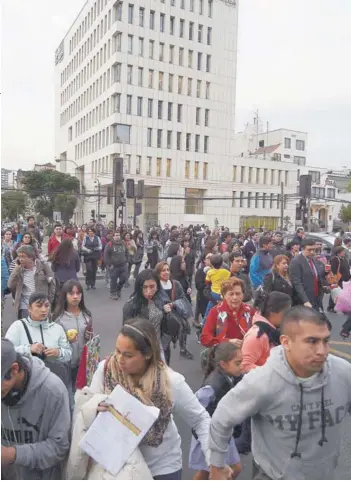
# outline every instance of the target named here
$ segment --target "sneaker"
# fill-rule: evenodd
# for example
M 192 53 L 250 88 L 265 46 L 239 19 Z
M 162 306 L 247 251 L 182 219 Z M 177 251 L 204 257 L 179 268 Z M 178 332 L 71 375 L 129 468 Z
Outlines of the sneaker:
M 110 299 L 114 300 L 118 300 L 119 297 L 118 296 L 116 292 L 115 294 L 111 294 L 110 297 Z
M 118 300 L 121 296 L 121 292 L 119 291 L 118 290 L 116 294 L 117 298 Z
M 186 349 L 182 350 L 180 350 L 180 357 L 185 358 L 183 359 L 193 360 L 194 357 L 192 353 L 191 353 Z
M 94 290 L 96 289 L 96 286 L 94 285 L 90 287 Z
M 90 288 L 90 285 L 87 285 L 86 288 L 86 290 L 90 290 L 91 286 Z
M 126 281 L 124 287 L 128 288 L 129 286 L 130 288 L 130 284 L 129 281 Z
M 332 308 L 328 307 L 327 310 L 327 312 L 331 313 L 335 313 L 336 314 L 337 313 L 334 308 Z

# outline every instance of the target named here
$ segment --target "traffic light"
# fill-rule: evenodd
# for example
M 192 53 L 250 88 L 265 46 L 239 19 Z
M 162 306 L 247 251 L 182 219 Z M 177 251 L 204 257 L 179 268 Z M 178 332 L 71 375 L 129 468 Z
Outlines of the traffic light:
M 140 199 L 144 198 L 144 191 L 145 189 L 144 180 L 139 180 L 137 186 L 137 198 Z
M 129 198 L 134 198 L 135 196 L 134 179 L 127 179 L 126 184 L 126 197 Z
M 301 175 L 299 179 L 299 196 L 302 197 L 311 197 L 311 195 L 312 175 L 308 174 L 310 175 Z

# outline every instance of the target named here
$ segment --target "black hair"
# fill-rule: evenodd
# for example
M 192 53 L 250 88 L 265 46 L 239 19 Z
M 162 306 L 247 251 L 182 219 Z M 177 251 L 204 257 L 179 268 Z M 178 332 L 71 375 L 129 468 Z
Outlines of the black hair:
M 170 267 L 171 277 L 172 279 L 177 280 L 181 279 L 186 276 L 186 272 L 181 269 L 181 264 L 183 260 L 183 257 L 179 255 L 175 255 L 172 259 L 170 263 Z
M 288 294 L 276 291 L 271 292 L 269 294 L 262 289 L 258 289 L 255 296 L 254 307 L 259 310 L 263 317 L 268 318 L 271 313 L 278 313 L 282 311 L 291 307 L 292 299 Z
M 231 264 L 234 260 L 234 259 L 239 257 L 243 257 L 243 256 L 241 252 L 232 252 L 229 257 L 229 260 Z
M 54 224 L 54 229 L 57 227 L 62 227 L 62 224 L 58 222 Z
M 304 228 L 303 227 L 299 227 L 296 231 L 296 233 L 299 233 L 304 232 Z
M 91 231 L 95 234 L 96 234 L 96 229 L 93 227 L 89 227 L 87 228 L 88 232 Z
M 120 331 L 120 335 L 121 334 L 128 337 L 133 340 L 137 349 L 145 356 L 149 355 L 153 353 L 153 347 L 156 343 L 159 348 L 159 344 L 157 341 L 157 336 L 156 331 L 152 323 L 141 317 L 137 316 L 127 320 Z M 160 356 L 160 348 L 159 350 L 159 358 Z
M 146 300 L 143 294 L 143 286 L 145 281 L 152 280 L 156 282 L 157 286 L 157 291 L 161 290 L 160 282 L 156 274 L 153 270 L 149 269 L 145 269 L 138 275 L 135 281 L 134 292 L 132 296 L 134 300 L 134 307 L 135 307 L 134 311 L 136 315 L 141 313 L 140 312 L 142 305 L 146 303 Z
M 236 357 L 238 350 L 239 352 L 241 348 L 232 343 L 228 342 L 224 342 L 209 349 L 207 362 L 205 366 L 205 379 L 218 367 L 220 362 L 222 361 L 226 362 L 230 361 Z
M 339 254 L 344 251 L 345 251 L 345 248 L 341 246 L 337 246 L 339 247 L 335 247 L 334 250 L 335 255 Z
M 214 269 L 219 269 L 223 264 L 223 258 L 221 254 L 216 254 L 211 257 L 211 265 L 212 265 Z
M 39 303 L 41 305 L 45 303 L 47 301 L 49 301 L 48 295 L 44 293 L 36 292 L 34 292 L 29 298 L 28 305 L 30 306 L 35 303 Z
M 301 245 L 302 249 L 303 249 L 308 246 L 314 246 L 316 241 L 311 238 L 306 238 L 301 241 Z
M 293 241 L 288 242 L 286 246 L 286 247 L 289 252 L 293 247 L 295 245 L 301 246 L 299 245 L 301 244 L 297 241 L 291 240 Z
M 261 238 L 260 236 L 259 242 L 259 246 L 261 249 L 264 245 L 268 245 L 271 241 L 271 237 L 267 236 L 262 236 Z
M 17 363 L 19 367 L 19 371 L 23 371 L 24 370 L 26 366 L 26 362 L 21 354 L 17 353 L 16 352 L 16 357 L 14 363 Z M 12 377 L 12 366 L 11 366 L 7 373 L 4 375 L 4 379 L 6 380 L 10 380 Z
M 36 218 L 32 215 L 31 215 L 27 217 L 27 221 L 28 223 L 30 219 L 36 220 L 34 219 Z
M 50 257 L 50 260 L 61 266 L 68 265 L 72 257 L 74 250 L 73 244 L 71 240 L 67 238 L 68 239 L 63 239 L 62 241 Z
M 89 309 L 85 305 L 83 288 L 81 284 L 78 280 L 71 279 L 71 280 L 66 281 L 63 285 L 61 289 L 60 295 L 55 311 L 53 315 L 53 319 L 55 320 L 61 317 L 68 307 L 67 300 L 67 294 L 72 292 L 74 287 L 76 287 L 81 295 L 81 299 L 78 306 L 84 316 L 91 318 L 91 313 Z
M 280 329 L 281 334 L 286 334 L 289 329 L 289 325 L 301 323 L 306 322 L 310 322 L 316 325 L 322 326 L 325 325 L 330 329 L 330 326 L 328 324 L 328 319 L 324 316 L 322 316 L 316 311 L 311 308 L 303 306 L 296 306 L 292 307 L 285 312 L 283 318 L 281 322 Z
M 172 257 L 177 256 L 178 252 L 180 248 L 180 244 L 177 242 L 171 242 L 169 245 L 167 253 L 167 257 Z

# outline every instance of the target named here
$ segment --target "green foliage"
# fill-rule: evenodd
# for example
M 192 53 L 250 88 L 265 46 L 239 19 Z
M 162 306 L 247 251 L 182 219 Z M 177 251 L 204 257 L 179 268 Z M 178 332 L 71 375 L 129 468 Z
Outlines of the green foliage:
M 343 223 L 347 224 L 351 222 L 351 204 L 345 205 L 343 204 L 340 211 L 339 216 L 339 217 Z
M 72 216 L 77 203 L 77 193 L 79 193 L 79 181 L 76 177 L 53 170 L 47 170 L 43 171 L 29 171 L 24 173 L 23 184 L 29 195 L 35 202 L 35 211 L 52 221 L 54 211 L 60 211 L 63 218 L 67 223 Z
M 1 213 L 2 219 L 17 220 L 19 215 L 25 215 L 26 206 L 27 202 L 27 198 L 26 194 L 20 191 L 15 190 L 11 191 L 6 191 L 2 193 L 1 198 Z

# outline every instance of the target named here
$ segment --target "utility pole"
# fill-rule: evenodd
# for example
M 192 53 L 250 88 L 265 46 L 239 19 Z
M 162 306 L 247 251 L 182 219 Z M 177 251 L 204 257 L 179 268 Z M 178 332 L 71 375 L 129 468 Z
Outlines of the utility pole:
M 281 202 L 280 206 L 281 228 L 282 230 L 284 226 L 284 182 L 281 182 L 280 187 L 281 185 Z
M 97 212 L 97 219 L 101 218 L 100 217 L 100 213 L 101 199 L 101 184 L 99 180 L 97 179 L 96 178 L 95 182 L 97 185 L 98 191 L 98 195 Z
M 123 191 L 123 180 L 124 182 L 123 173 L 123 158 L 119 157 L 115 157 L 113 160 L 113 177 L 114 211 L 114 227 L 117 228 L 117 212 L 118 208 L 122 205 Z M 122 218 L 122 224 L 123 222 L 123 216 Z
M 308 196 L 306 206 L 307 204 L 307 226 L 308 232 L 311 232 L 311 198 L 312 197 Z

